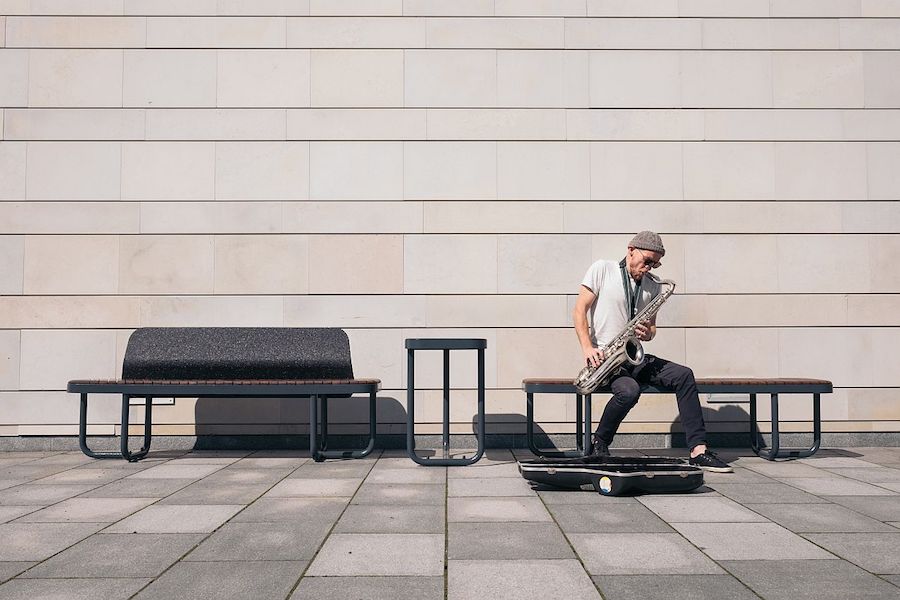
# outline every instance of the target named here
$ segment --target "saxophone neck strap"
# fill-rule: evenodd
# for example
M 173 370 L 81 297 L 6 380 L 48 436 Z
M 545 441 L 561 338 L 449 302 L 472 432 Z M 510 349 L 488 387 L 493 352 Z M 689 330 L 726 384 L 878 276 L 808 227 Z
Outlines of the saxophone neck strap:
M 630 276 L 626 268 L 626 260 L 624 257 L 619 263 L 620 270 L 621 274 L 626 301 L 626 305 L 629 316 L 629 320 L 633 319 L 636 313 L 636 306 L 641 293 L 641 287 L 643 279 L 636 281 L 633 292 L 629 283 Z

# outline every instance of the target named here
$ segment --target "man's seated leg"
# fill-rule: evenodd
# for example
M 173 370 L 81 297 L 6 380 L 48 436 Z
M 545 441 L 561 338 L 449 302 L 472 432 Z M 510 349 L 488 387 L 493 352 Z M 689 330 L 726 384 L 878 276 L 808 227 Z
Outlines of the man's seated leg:
M 637 403 L 640 396 L 640 385 L 631 376 L 623 374 L 615 378 L 610 385 L 613 395 L 607 403 L 597 428 L 592 437 L 592 455 L 609 456 L 608 446 L 612 443 L 613 438 L 621 423 L 629 412 Z

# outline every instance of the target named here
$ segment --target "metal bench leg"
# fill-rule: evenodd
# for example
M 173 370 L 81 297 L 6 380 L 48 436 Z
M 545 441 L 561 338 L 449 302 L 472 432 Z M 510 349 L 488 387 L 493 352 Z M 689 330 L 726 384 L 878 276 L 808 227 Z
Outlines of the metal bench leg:
M 317 463 L 329 458 L 362 458 L 368 455 L 374 450 L 376 438 L 376 393 L 369 394 L 369 438 L 367 446 L 360 450 L 327 450 L 327 397 L 322 396 L 321 425 L 321 441 L 317 432 L 319 422 L 317 416 L 317 406 L 318 396 L 311 398 L 311 422 L 316 424 L 311 426 L 311 432 L 310 445 L 313 458 Z
M 88 394 L 82 393 L 80 396 L 80 409 L 79 432 L 79 446 L 83 453 L 89 457 L 99 459 L 114 459 L 123 458 L 119 452 L 95 452 L 88 447 L 87 440 L 87 420 Z
M 584 444 L 583 431 L 584 427 L 583 410 L 583 396 L 576 394 L 576 431 L 575 435 L 576 439 L 576 449 L 584 453 Z
M 778 458 L 803 458 L 813 455 L 819 448 L 821 444 L 821 406 L 819 393 L 813 393 L 813 444 L 808 448 L 781 448 L 779 436 L 778 393 L 771 393 L 772 443 L 769 449 L 762 449 L 755 443 L 756 437 L 753 430 L 759 430 L 756 422 L 755 395 L 751 395 L 751 441 L 752 447 L 756 454 L 768 460 L 774 460 Z
M 152 398 L 146 396 L 145 403 L 144 442 L 140 451 L 132 453 L 128 448 L 129 435 L 130 395 L 122 395 L 122 402 L 121 445 L 121 456 L 130 462 L 136 462 L 147 455 L 149 451 L 151 439 L 152 413 Z
M 556 450 L 552 451 L 539 449 L 534 440 L 534 408 L 533 393 L 527 391 L 526 396 L 526 439 L 529 450 L 537 456 L 549 458 L 569 458 L 585 456 L 584 445 L 587 436 L 583 436 L 582 403 L 585 397 L 576 394 L 576 450 Z

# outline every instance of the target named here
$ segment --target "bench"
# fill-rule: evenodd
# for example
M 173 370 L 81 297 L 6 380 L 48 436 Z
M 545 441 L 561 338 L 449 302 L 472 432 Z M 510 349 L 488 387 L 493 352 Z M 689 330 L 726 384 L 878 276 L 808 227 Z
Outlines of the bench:
M 362 458 L 374 449 L 376 430 L 375 401 L 380 379 L 353 379 L 349 340 L 344 330 L 329 328 L 142 328 L 133 332 L 129 339 L 123 363 L 122 378 L 118 380 L 71 380 L 66 391 L 80 395 L 79 446 L 91 458 L 123 458 L 133 463 L 147 455 L 152 439 L 152 398 L 211 398 L 246 397 L 310 398 L 310 451 L 315 461 L 327 458 Z M 349 398 L 354 394 L 369 394 L 369 439 L 367 447 L 360 450 L 327 450 L 328 398 Z M 93 393 L 122 395 L 120 452 L 94 452 L 87 445 L 87 419 L 88 397 Z M 142 448 L 135 452 L 129 450 L 128 438 L 131 398 L 144 398 L 145 416 Z
M 813 455 L 821 445 L 821 423 L 820 394 L 832 392 L 832 383 L 826 380 L 804 379 L 709 378 L 696 380 L 699 393 L 714 394 L 749 394 L 750 414 L 750 446 L 757 455 L 768 460 L 789 457 L 801 458 Z M 534 455 L 550 457 L 575 457 L 588 455 L 591 445 L 591 396 L 578 394 L 571 379 L 530 378 L 523 380 L 522 388 L 526 393 L 527 402 L 526 413 L 526 436 L 528 447 Z M 565 451 L 549 451 L 538 449 L 534 441 L 534 394 L 561 394 L 576 395 L 576 449 Z M 812 416 L 813 442 L 809 448 L 782 448 L 780 444 L 778 406 L 779 394 L 811 394 L 813 398 L 813 412 Z M 761 448 L 757 416 L 756 398 L 757 394 L 769 394 L 771 406 L 771 444 L 769 448 Z M 641 393 L 671 393 L 675 390 L 648 386 L 644 386 Z M 607 387 L 598 389 L 596 393 L 611 393 Z

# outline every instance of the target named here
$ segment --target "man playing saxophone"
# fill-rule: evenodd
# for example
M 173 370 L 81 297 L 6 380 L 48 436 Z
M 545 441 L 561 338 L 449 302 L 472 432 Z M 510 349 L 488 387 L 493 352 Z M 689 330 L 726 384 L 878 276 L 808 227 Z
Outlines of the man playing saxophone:
M 649 271 L 660 266 L 665 250 L 659 234 L 643 230 L 629 242 L 625 257 L 619 262 L 600 260 L 591 265 L 582 282 L 573 314 L 575 330 L 582 348 L 587 365 L 599 366 L 605 358 L 601 349 L 620 335 L 628 323 L 660 293 L 660 283 Z M 591 451 L 592 455 L 609 456 L 608 448 L 619 426 L 629 411 L 637 404 L 643 385 L 674 388 L 680 416 L 690 453 L 690 464 L 715 472 L 732 472 L 732 468 L 707 448 L 705 426 L 693 372 L 689 368 L 652 355 L 645 355 L 638 366 L 626 361 L 608 377 L 613 397 L 608 401 L 593 437 Z M 652 340 L 657 334 L 655 313 L 646 321 L 634 326 L 634 337 L 642 341 Z

